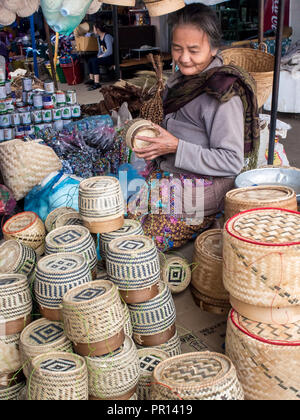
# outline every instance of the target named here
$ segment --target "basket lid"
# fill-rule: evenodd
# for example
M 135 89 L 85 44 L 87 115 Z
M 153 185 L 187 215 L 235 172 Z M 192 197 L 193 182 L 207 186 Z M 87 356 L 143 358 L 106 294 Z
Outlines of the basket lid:
M 82 255 L 74 253 L 55 253 L 41 258 L 37 264 L 37 271 L 36 275 L 38 276 L 39 272 L 42 273 L 52 275 L 67 276 L 72 273 L 76 273 L 81 270 L 82 267 L 87 265 L 86 259 Z
M 67 213 L 72 213 L 76 211 L 75 209 L 67 207 L 61 207 L 55 209 L 49 213 L 45 221 L 45 225 L 47 232 L 50 232 L 53 228 L 53 224 L 59 216 L 60 216 Z
M 111 195 L 115 193 L 120 191 L 121 188 L 119 180 L 117 178 L 106 176 L 101 176 L 99 177 L 94 177 L 86 179 L 82 181 L 81 182 L 79 186 L 79 192 L 91 192 L 96 194 L 103 193 L 109 193 L 109 195 Z
M 300 326 L 300 321 L 296 323 L 288 323 L 281 325 L 277 323 L 273 325 L 250 320 L 232 309 L 230 313 L 230 320 L 235 326 L 239 330 L 253 339 L 263 342 L 267 344 L 281 346 L 300 346 L 299 332 Z
M 140 363 L 141 375 L 146 376 L 152 376 L 154 370 L 158 364 L 165 360 L 169 358 L 169 357 L 168 353 L 162 350 L 155 348 L 147 348 L 143 349 L 139 349 L 138 352 L 139 359 Z
M 81 370 L 85 363 L 84 359 L 81 356 L 73 354 L 62 352 L 51 352 L 53 353 L 48 353 L 37 356 L 32 360 L 33 371 L 38 370 L 40 374 L 53 374 L 66 375 L 69 373 L 73 373 L 78 370 Z
M 76 246 L 84 242 L 91 236 L 89 231 L 86 227 L 77 225 L 72 225 L 68 226 L 65 226 L 55 229 L 47 234 L 46 239 L 46 246 L 53 247 L 58 249 L 62 248 L 66 246 Z
M 130 219 L 126 219 L 125 218 L 123 227 L 113 232 L 102 234 L 100 234 L 100 239 L 107 241 L 110 241 L 118 238 L 122 236 L 143 235 L 143 231 L 141 223 L 138 221 Z
M 140 235 L 131 235 L 124 238 L 119 238 L 115 239 L 109 243 L 108 248 L 112 253 L 123 254 L 130 256 L 132 259 L 136 255 L 140 255 L 147 254 L 151 250 L 155 249 L 155 245 L 152 239 L 148 237 Z
M 22 283 L 28 287 L 27 281 L 27 277 L 25 275 L 21 274 L 2 274 L 1 276 L 0 274 L 0 293 L 2 292 L 1 291 L 8 292 L 10 288 L 14 288 L 16 285 L 18 286 L 22 284 Z
M 14 271 L 14 269 L 18 264 L 19 259 L 21 255 L 22 249 L 22 244 L 19 242 L 15 240 L 9 240 L 5 242 L 0 246 L 0 273 L 8 273 Z
M 264 208 L 262 209 L 254 209 L 238 214 L 228 221 L 226 225 L 226 230 L 228 234 L 235 238 L 255 245 L 270 246 L 289 246 L 300 245 L 300 213 L 288 210 L 269 208 Z
M 223 258 L 223 230 L 219 229 L 214 229 L 203 233 L 196 239 L 195 244 L 195 250 L 213 258 L 221 261 Z
M 100 300 L 106 298 L 113 289 L 115 287 L 113 283 L 107 280 L 97 280 L 77 287 L 69 291 L 64 295 L 63 300 L 65 303 L 72 302 L 72 304 L 79 304 L 88 302 L 90 303 L 96 300 Z
M 39 220 L 42 224 L 43 223 L 39 217 L 36 213 L 30 211 L 26 211 L 13 216 L 6 222 L 3 228 L 3 233 L 10 234 L 16 234 L 22 232 L 30 227 Z
M 258 186 L 245 188 L 229 191 L 226 196 L 226 199 L 235 202 L 245 202 L 249 204 L 256 204 L 260 207 L 262 207 L 261 203 L 266 202 L 268 203 L 273 202 L 278 202 L 286 200 L 295 197 L 296 199 L 296 195 L 293 189 L 288 187 L 272 185 L 267 186 Z
M 72 225 L 83 225 L 83 221 L 81 215 L 77 212 L 71 212 L 69 213 L 63 214 L 58 216 L 53 224 L 53 226 L 55 229 L 59 227 L 67 226 Z
M 21 342 L 25 345 L 37 347 L 46 345 L 59 343 L 61 341 L 65 341 L 66 337 L 64 333 L 63 324 L 58 322 L 54 322 L 43 318 L 29 324 L 22 332 L 20 338 Z

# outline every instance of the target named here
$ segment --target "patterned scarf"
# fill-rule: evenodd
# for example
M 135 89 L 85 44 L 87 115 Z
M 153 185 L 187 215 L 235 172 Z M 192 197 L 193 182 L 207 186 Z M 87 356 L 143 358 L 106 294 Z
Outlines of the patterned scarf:
M 193 76 L 183 76 L 178 79 L 178 83 L 173 87 L 168 89 L 168 92 L 164 102 L 164 109 L 165 115 L 175 112 L 202 94 L 206 93 L 214 97 L 221 103 L 226 103 L 235 96 L 239 96 L 242 101 L 244 109 L 245 125 L 245 133 L 244 137 L 245 147 L 245 166 L 244 170 L 249 170 L 257 167 L 258 154 L 260 142 L 260 135 L 259 112 L 256 93 L 256 84 L 251 75 L 238 66 L 232 65 L 228 65 L 220 67 L 215 67 L 200 74 Z

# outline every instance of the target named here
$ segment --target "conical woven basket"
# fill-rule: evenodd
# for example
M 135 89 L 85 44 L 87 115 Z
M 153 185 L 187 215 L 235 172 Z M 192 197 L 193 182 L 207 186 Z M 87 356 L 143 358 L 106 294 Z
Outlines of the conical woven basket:
M 196 239 L 194 247 L 193 262 L 194 268 L 192 274 L 192 292 L 196 302 L 200 306 L 202 310 L 220 314 L 230 309 L 229 294 L 225 289 L 223 283 L 223 278 L 222 274 L 223 268 L 223 260 L 222 256 L 223 252 L 223 231 L 219 229 L 214 229 L 203 233 Z
M 150 400 L 151 385 L 153 381 L 153 373 L 155 368 L 160 362 L 169 358 L 169 354 L 159 349 L 153 348 L 149 348 L 143 349 L 138 350 L 139 361 L 140 367 L 140 375 L 137 390 L 138 400 Z
M 86 357 L 86 361 L 89 375 L 89 391 L 90 399 L 109 400 L 128 400 L 135 393 L 140 375 L 139 364 L 139 360 L 136 347 L 131 337 L 125 336 L 125 341 L 121 348 L 115 353 L 100 357 Z
M 43 222 L 36 213 L 30 211 L 26 211 L 13 216 L 4 224 L 3 229 L 3 233 L 5 240 L 13 239 L 19 241 L 35 250 L 36 254 L 40 256 L 44 254 L 45 246 L 45 240 L 46 234 L 45 227 Z
M 0 336 L 12 335 L 20 333 L 26 326 L 30 322 L 32 306 L 32 301 L 31 294 L 26 276 L 19 274 L 2 274 L 0 277 Z
M 167 254 L 159 253 L 160 264 L 161 280 L 165 282 L 168 286 L 173 294 L 176 294 L 182 292 L 187 289 L 191 281 L 191 270 L 190 266 L 188 262 L 185 258 L 172 254 L 174 253 Z
M 223 275 L 224 285 L 230 294 L 232 306 L 241 314 L 247 316 L 245 309 L 254 306 L 260 308 L 260 313 L 265 309 L 263 318 L 254 320 L 270 323 L 275 320 L 279 323 L 286 322 L 288 313 L 291 321 L 295 315 L 296 320 L 300 320 L 299 316 L 300 294 L 300 279 L 298 274 L 300 270 L 300 213 L 279 209 L 254 209 L 240 214 L 234 217 L 227 223 L 224 233 L 223 264 Z M 239 307 L 235 306 L 240 302 Z
M 275 186 L 263 186 L 243 188 L 230 191 L 226 194 L 225 205 L 225 220 L 227 221 L 232 217 L 244 211 L 256 208 L 266 208 L 271 207 L 280 208 L 288 210 L 297 211 L 297 199 L 295 191 L 288 187 L 273 185 Z
M 6 240 L 0 247 L 0 273 L 9 273 L 24 274 L 28 279 L 34 270 L 36 263 L 36 254 L 34 250 L 20 242 L 13 240 Z
M 124 223 L 124 213 L 125 205 L 120 183 L 118 179 L 112 177 L 102 176 L 87 179 L 81 182 L 79 188 L 79 212 L 82 217 L 84 225 L 93 233 L 108 233 L 120 229 Z
M 5 185 L 12 191 L 14 197 L 17 201 L 23 198 L 37 185 L 48 175 L 53 172 L 58 171 L 62 168 L 62 164 L 55 152 L 48 146 L 42 145 L 35 141 L 25 142 L 17 139 L 9 141 L 0 144 L 0 168 Z
M 92 281 L 92 275 L 86 260 L 82 255 L 74 253 L 58 253 L 46 256 L 39 260 L 36 269 L 34 286 L 36 299 L 39 305 L 42 316 L 52 321 L 61 321 L 62 319 L 61 310 L 62 298 L 67 291 L 78 286 Z
M 149 142 L 142 140 L 137 139 L 136 137 L 140 136 L 153 138 L 158 137 L 159 133 L 152 125 L 151 121 L 146 120 L 138 118 L 130 121 L 126 123 L 123 135 L 125 139 L 127 146 L 131 149 L 142 149 L 151 145 Z
M 176 11 L 185 7 L 185 3 L 184 0 L 144 0 L 144 2 L 147 7 L 150 16 L 153 17 L 165 15 Z
M 3 384 L 3 375 L 18 372 L 22 365 L 21 359 L 19 351 L 19 347 L 20 333 L 17 334 L 4 336 L 0 335 L 0 389 Z M 8 386 L 10 382 L 8 378 Z
M 145 236 L 139 235 L 127 236 L 112 240 L 109 244 L 106 253 L 106 263 L 107 273 L 111 281 L 118 286 L 121 295 L 126 303 L 141 303 L 153 298 L 158 295 L 158 283 L 160 279 L 160 270 L 158 252 L 153 240 Z
M 230 359 L 221 354 L 209 352 L 199 352 L 197 353 L 190 353 L 174 357 L 160 363 L 154 370 L 154 378 L 151 391 L 151 400 L 244 400 L 244 394 L 241 385 L 238 381 L 235 368 Z
M 265 324 L 247 319 L 233 310 L 230 315 L 228 322 L 226 338 L 226 354 L 230 357 L 236 368 L 238 377 L 243 387 L 246 400 L 300 400 L 299 374 L 300 364 L 300 348 L 299 331 L 300 323 L 283 325 L 273 324 Z
M 113 240 L 122 237 L 136 235 L 134 236 L 140 235 L 144 235 L 143 229 L 141 223 L 137 221 L 130 219 L 125 219 L 124 224 L 122 228 L 110 233 L 102 234 L 100 234 L 99 239 L 100 254 L 103 261 L 105 261 L 109 243 Z
M 61 216 L 66 214 L 75 212 L 76 211 L 72 208 L 66 207 L 61 207 L 55 209 L 49 213 L 45 221 L 45 226 L 48 233 L 53 230 L 57 227 L 60 227 L 55 225 L 56 220 Z
M 88 356 L 92 357 L 104 355 L 116 350 L 123 344 L 125 335 L 124 334 L 125 314 L 117 288 L 113 283 L 104 280 L 102 281 L 96 281 L 75 288 L 66 293 L 63 298 L 63 305 L 62 310 L 66 336 L 73 342 L 75 351 L 84 356 Z
M 243 68 L 245 70 L 250 73 L 255 80 L 257 85 L 257 96 L 259 109 L 266 103 L 272 91 L 274 72 L 275 60 L 274 56 L 263 51 L 249 48 L 231 48 L 222 51 L 222 55 L 225 65 L 233 64 Z
M 32 372 L 27 382 L 27 400 L 88 400 L 88 374 L 86 364 L 84 358 L 78 355 L 61 352 L 51 352 L 34 357 L 32 361 Z
M 28 17 L 35 13 L 38 9 L 40 5 L 40 0 L 23 0 L 24 5 L 23 3 L 22 5 L 17 11 L 18 16 L 23 17 Z
M 18 397 L 20 392 L 25 386 L 25 382 L 21 382 L 23 383 L 20 383 L 11 387 L 0 387 L 0 401 L 11 400 L 18 400 Z
M 54 322 L 43 318 L 29 324 L 22 332 L 20 338 L 20 355 L 22 362 L 23 371 L 26 377 L 29 378 L 32 370 L 31 361 L 33 358 L 41 354 L 57 351 L 62 352 L 66 352 L 73 353 L 72 344 L 64 333 L 63 327 L 63 323 Z
M 95 279 L 97 274 L 97 266 L 98 258 L 95 243 L 90 233 L 86 227 L 77 225 L 71 225 L 58 228 L 48 233 L 45 240 L 46 245 L 45 250 L 45 254 L 47 255 L 64 252 L 78 253 L 84 256 L 88 264 L 92 274 L 93 279 Z
M 0 24 L 4 26 L 6 26 L 10 25 L 14 23 L 16 19 L 16 13 L 15 13 L 8 9 L 2 7 L 1 10 Z
M 133 330 L 133 337 L 135 342 L 140 345 L 153 347 L 165 343 L 173 337 L 176 329 L 175 325 L 176 317 L 176 311 L 174 301 L 169 288 L 165 283 L 159 282 L 159 294 L 154 298 L 146 302 L 139 304 L 129 304 L 128 306 L 130 313 Z
M 181 341 L 178 333 L 176 328 L 176 331 L 174 335 L 171 339 L 164 343 L 160 345 L 156 345 L 154 348 L 161 350 L 165 352 L 171 357 L 175 356 L 180 355 L 182 354 L 181 343 Z M 150 347 L 148 347 L 142 346 L 138 344 L 136 344 L 138 349 L 146 349 Z

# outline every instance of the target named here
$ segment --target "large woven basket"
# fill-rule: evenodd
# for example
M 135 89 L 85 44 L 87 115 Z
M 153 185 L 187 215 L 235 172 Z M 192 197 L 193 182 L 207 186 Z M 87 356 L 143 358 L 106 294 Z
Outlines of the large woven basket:
M 81 182 L 79 188 L 79 212 L 82 217 L 84 225 L 93 233 L 108 233 L 120 229 L 124 223 L 124 200 L 119 180 L 112 177 L 101 176 L 87 179 Z
M 53 228 L 55 229 L 60 227 L 72 225 L 79 225 L 83 226 L 83 221 L 79 213 L 75 211 L 72 211 L 58 216 L 53 224 Z
M 122 303 L 116 286 L 109 281 L 96 281 L 75 288 L 66 293 L 63 298 L 63 306 L 62 310 L 66 334 L 73 343 L 75 351 L 84 356 L 88 356 L 92 357 L 104 355 L 114 351 L 122 345 L 125 337 L 124 333 L 125 315 Z
M 159 294 L 154 298 L 146 302 L 139 304 L 129 304 L 128 306 L 130 313 L 133 330 L 133 337 L 135 342 L 140 345 L 153 347 L 165 343 L 173 337 L 176 329 L 175 325 L 176 317 L 176 311 L 174 301 L 169 288 L 165 283 L 161 282 L 159 284 Z
M 17 372 L 21 368 L 22 364 L 19 351 L 19 346 L 20 334 L 18 334 L 3 336 L 0 333 L 0 389 L 4 384 L 4 376 L 9 374 Z M 11 377 L 6 377 L 6 384 L 10 387 Z
M 153 373 L 156 366 L 164 360 L 168 359 L 169 357 L 168 353 L 158 349 L 154 348 L 149 348 L 143 349 L 138 350 L 139 361 L 140 367 L 140 375 L 137 390 L 138 400 L 150 400 L 150 395 L 151 385 L 153 381 Z
M 95 279 L 97 274 L 97 266 L 98 258 L 95 243 L 88 229 L 83 226 L 75 226 L 70 225 L 55 229 L 48 234 L 45 241 L 46 245 L 45 250 L 45 254 L 47 255 L 55 253 L 68 252 L 82 254 L 85 258 L 91 271 L 93 279 Z
M 100 254 L 103 261 L 105 262 L 109 243 L 113 240 L 122 237 L 126 236 L 139 235 L 144 235 L 143 229 L 141 223 L 137 221 L 130 219 L 125 219 L 123 227 L 115 231 L 110 233 L 100 234 L 99 239 Z
M 20 392 L 25 386 L 25 382 L 23 382 L 10 387 L 0 387 L 0 401 L 9 400 L 18 400 L 18 397 Z
M 221 314 L 229 311 L 230 307 L 229 298 L 229 294 L 225 289 L 223 283 L 223 278 L 222 274 L 223 268 L 223 260 L 222 256 L 223 252 L 223 231 L 219 229 L 214 229 L 203 233 L 196 239 L 194 247 L 193 262 L 194 268 L 192 274 L 192 292 L 196 302 L 202 310 L 214 313 Z
M 153 298 L 158 295 L 158 283 L 160 279 L 160 270 L 159 259 L 157 249 L 152 239 L 141 235 L 136 236 L 127 236 L 112 240 L 109 244 L 106 255 L 106 263 L 107 273 L 111 281 L 118 286 L 120 292 L 122 297 L 126 303 L 141 303 Z
M 32 301 L 31 294 L 26 276 L 19 274 L 2 274 L 0 277 L 0 336 L 12 335 L 20 333 L 31 320 Z
M 73 213 L 75 211 L 73 208 L 65 207 L 61 207 L 55 209 L 49 213 L 45 221 L 45 226 L 48 233 L 57 227 L 60 227 L 55 225 L 56 220 L 61 216 L 69 213 Z
M 274 72 L 275 60 L 274 56 L 259 49 L 243 48 L 230 48 L 222 51 L 222 55 L 225 65 L 233 64 L 238 66 L 249 72 L 256 82 L 257 86 L 257 96 L 259 109 L 266 103 L 272 91 Z
M 272 207 L 285 209 L 295 211 L 297 211 L 297 199 L 295 191 L 288 187 L 273 185 L 275 186 L 263 186 L 243 188 L 230 191 L 226 194 L 225 205 L 225 220 L 227 221 L 232 217 L 241 212 L 257 208 L 267 208 Z
M 235 368 L 231 361 L 225 355 L 209 352 L 200 352 L 196 353 L 189 353 L 179 356 L 174 357 L 160 363 L 154 370 L 154 378 L 151 391 L 151 400 L 244 400 L 244 394 L 241 385 L 238 381 Z
M 146 5 L 149 12 L 149 15 L 152 17 L 160 16 L 169 14 L 185 7 L 185 3 L 184 0 L 144 0 L 145 5 Z
M 5 240 L 13 239 L 18 241 L 34 249 L 37 255 L 43 255 L 45 248 L 45 238 L 46 234 L 45 227 L 43 222 L 36 213 L 30 211 L 26 211 L 13 216 L 4 224 L 3 229 L 3 233 Z
M 32 361 L 32 372 L 27 382 L 27 400 L 88 400 L 88 374 L 86 364 L 84 358 L 78 355 L 62 352 L 51 352 L 34 357 Z
M 44 318 L 42 318 L 29 324 L 22 332 L 20 338 L 20 355 L 22 362 L 23 371 L 26 377 L 29 378 L 32 369 L 31 364 L 31 360 L 38 355 L 55 351 L 73 353 L 72 344 L 64 333 L 63 324 L 61 323 L 50 321 Z
M 8 240 L 3 243 L 0 247 L 0 273 L 11 273 L 24 274 L 28 279 L 34 270 L 36 263 L 36 259 L 37 259 L 35 251 L 32 248 L 27 246 L 20 242 L 13 240 Z
M 59 253 L 57 254 L 53 254 L 43 257 L 38 263 L 36 268 L 34 286 L 35 292 L 35 296 L 40 308 L 40 312 L 42 316 L 52 321 L 61 321 L 62 319 L 61 309 L 62 299 L 65 293 L 69 290 L 80 285 L 91 282 L 92 280 L 91 272 L 86 260 L 82 255 L 74 253 Z
M 230 293 L 232 306 L 241 314 L 254 320 L 269 323 L 276 322 L 280 323 L 293 322 L 300 319 L 299 315 L 300 295 L 300 279 L 298 274 L 300 270 L 300 213 L 279 209 L 254 209 L 240 214 L 234 217 L 227 223 L 224 233 L 223 266 L 223 278 L 225 287 Z
M 62 166 L 61 162 L 58 157 L 52 149 L 46 145 L 42 145 L 35 141 L 25 142 L 17 139 L 1 143 L 0 146 L 0 170 L 3 177 L 4 183 L 12 192 L 17 201 L 23 198 L 50 173 L 60 170 Z
M 260 323 L 247 319 L 236 312 L 232 309 L 228 322 L 226 338 L 226 354 L 230 357 L 236 368 L 238 377 L 243 387 L 246 400 L 300 400 L 300 395 L 299 388 L 300 350 L 299 329 L 300 323 L 281 325 Z
M 159 254 L 160 264 L 161 280 L 165 282 L 168 286 L 173 294 L 176 294 L 182 292 L 187 289 L 191 281 L 191 270 L 190 266 L 188 262 L 185 258 L 178 256 L 172 253 L 168 254 L 161 253 Z
M 181 342 L 177 329 L 174 335 L 171 339 L 164 343 L 160 345 L 156 345 L 154 348 L 161 350 L 167 353 L 169 357 L 177 356 L 182 354 L 181 343 Z M 138 344 L 136 344 L 138 349 L 146 349 L 150 347 L 148 347 L 142 346 Z
M 121 348 L 115 353 L 100 357 L 86 357 L 86 361 L 89 375 L 89 391 L 90 399 L 109 400 L 129 400 L 136 391 L 140 373 L 139 366 L 139 360 L 136 347 L 131 337 L 125 336 L 125 341 Z
M 21 17 L 28 17 L 35 13 L 38 9 L 40 5 L 40 0 L 23 0 L 24 6 L 25 7 L 19 7 L 17 11 L 18 16 Z

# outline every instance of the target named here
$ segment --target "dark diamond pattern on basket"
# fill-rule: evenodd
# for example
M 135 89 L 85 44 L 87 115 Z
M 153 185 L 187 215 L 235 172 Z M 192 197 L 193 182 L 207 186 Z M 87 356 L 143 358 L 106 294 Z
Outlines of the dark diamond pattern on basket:
M 185 279 L 185 271 L 182 266 L 174 264 L 169 269 L 168 283 L 173 284 L 181 284 Z
M 143 357 L 140 361 L 140 366 L 142 370 L 149 372 L 153 372 L 155 368 L 161 361 L 158 357 L 151 355 L 150 355 Z
M 57 245 L 62 245 L 71 243 L 76 241 L 81 237 L 81 233 L 73 230 L 68 230 L 68 231 L 56 236 L 53 236 L 53 242 L 59 244 Z
M 61 338 L 64 333 L 63 329 L 58 325 L 53 323 L 49 323 L 49 324 L 39 327 L 32 331 L 29 337 L 36 343 L 39 345 L 48 344 L 53 342 L 60 338 Z
M 75 362 L 71 360 L 58 358 L 59 359 L 50 359 L 46 360 L 40 364 L 40 368 L 47 371 L 54 372 L 65 372 L 73 370 L 77 367 Z
M 86 301 L 94 299 L 102 295 L 106 292 L 106 289 L 104 288 L 89 288 L 80 292 L 80 293 L 73 297 L 73 300 L 76 301 L 76 300 L 81 301 Z
M 142 241 L 129 240 L 125 240 L 118 245 L 118 249 L 120 250 L 124 250 L 129 251 L 137 250 L 141 249 L 145 247 L 145 243 Z
M 62 271 L 64 272 L 73 269 L 77 267 L 78 263 L 76 260 L 68 259 L 64 259 L 56 260 L 54 259 L 53 261 L 49 261 L 49 262 L 47 265 L 47 267 L 56 271 Z

